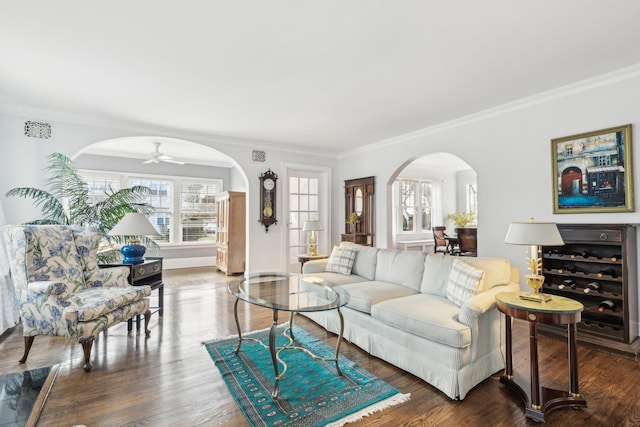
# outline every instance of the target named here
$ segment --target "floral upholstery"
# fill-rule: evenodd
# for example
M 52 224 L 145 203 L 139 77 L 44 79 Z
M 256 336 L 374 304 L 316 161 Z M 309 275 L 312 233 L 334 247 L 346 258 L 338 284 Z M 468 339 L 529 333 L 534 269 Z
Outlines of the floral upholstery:
M 91 369 L 88 357 L 92 341 L 101 332 L 118 323 L 143 315 L 148 325 L 150 286 L 130 286 L 127 281 L 129 271 L 128 267 L 98 268 L 97 251 L 102 236 L 96 231 L 79 227 L 51 225 L 35 226 L 10 226 L 2 228 L 8 249 L 13 280 L 20 303 L 20 309 L 24 337 L 33 337 L 37 335 L 53 335 L 75 337 L 85 347 L 85 370 Z M 24 362 L 29 348 L 25 348 Z

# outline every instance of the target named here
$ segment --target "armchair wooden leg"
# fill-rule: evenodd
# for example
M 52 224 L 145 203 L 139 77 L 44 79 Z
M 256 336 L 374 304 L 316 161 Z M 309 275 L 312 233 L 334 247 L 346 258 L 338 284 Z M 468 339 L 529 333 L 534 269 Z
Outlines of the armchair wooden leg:
M 24 339 L 25 346 L 24 349 L 24 353 L 22 357 L 19 361 L 19 363 L 25 363 L 27 359 L 29 353 L 34 340 L 35 336 L 25 336 Z
M 150 337 L 150 332 L 149 327 L 148 327 L 151 315 L 151 311 L 149 310 L 147 310 L 144 315 L 145 321 L 145 335 L 147 338 Z
M 83 348 L 84 354 L 84 370 L 87 372 L 91 371 L 92 365 L 90 361 L 90 357 L 94 340 L 93 336 L 80 339 L 79 341 Z

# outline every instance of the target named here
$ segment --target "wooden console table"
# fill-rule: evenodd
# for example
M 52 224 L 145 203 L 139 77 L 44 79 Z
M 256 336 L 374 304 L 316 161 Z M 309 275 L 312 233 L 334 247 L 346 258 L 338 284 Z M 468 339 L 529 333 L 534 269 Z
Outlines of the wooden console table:
M 546 414 L 555 409 L 566 407 L 587 407 L 586 401 L 578 392 L 578 369 L 576 345 L 576 324 L 581 320 L 582 304 L 572 299 L 554 295 L 550 301 L 542 303 L 520 299 L 520 293 L 501 293 L 496 295 L 497 307 L 506 316 L 506 362 L 505 373 L 500 377 L 500 381 L 518 394 L 525 404 L 525 415 L 537 422 L 544 422 Z M 536 327 L 536 323 L 560 325 L 566 323 L 568 330 L 568 351 L 570 384 L 568 392 L 539 386 L 538 357 Z M 530 397 L 527 391 L 529 384 L 524 382 L 520 383 L 513 377 L 512 350 L 512 317 L 529 322 L 530 350 Z

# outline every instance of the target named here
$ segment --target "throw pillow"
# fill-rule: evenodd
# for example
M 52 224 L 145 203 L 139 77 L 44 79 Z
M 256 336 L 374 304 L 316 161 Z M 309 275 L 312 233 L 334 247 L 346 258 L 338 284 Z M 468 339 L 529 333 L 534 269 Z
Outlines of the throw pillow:
M 484 270 L 479 270 L 457 259 L 453 263 L 447 282 L 446 289 L 446 295 L 448 299 L 460 307 L 468 299 L 478 293 L 480 282 L 484 274 Z
M 356 248 L 340 247 L 334 247 L 326 266 L 325 271 L 329 272 L 333 272 L 345 275 L 350 275 L 357 252 Z

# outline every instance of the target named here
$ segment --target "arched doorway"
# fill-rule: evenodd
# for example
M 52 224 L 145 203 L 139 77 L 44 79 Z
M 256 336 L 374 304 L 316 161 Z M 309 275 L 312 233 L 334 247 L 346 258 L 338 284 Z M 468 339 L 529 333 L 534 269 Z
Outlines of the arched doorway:
M 152 220 L 161 234 L 157 239 L 162 248 L 157 255 L 165 257 L 164 267 L 171 268 L 215 265 L 216 208 L 215 194 L 227 190 L 247 192 L 248 184 L 246 174 L 232 158 L 209 146 L 181 139 L 149 136 L 137 136 L 104 140 L 87 146 L 74 156 L 73 160 L 81 171 L 87 175 L 87 181 L 98 188 L 115 183 L 123 188 L 133 185 L 144 185 L 152 188 L 153 194 L 149 203 L 156 207 L 156 214 Z
M 389 180 L 388 233 L 388 242 L 392 242 L 391 246 L 400 249 L 433 252 L 434 247 L 433 226 L 445 226 L 447 234 L 454 235 L 455 224 L 446 218 L 450 213 L 474 211 L 476 220 L 470 227 L 477 227 L 477 176 L 471 166 L 462 159 L 450 153 L 438 152 L 409 160 L 398 168 Z

